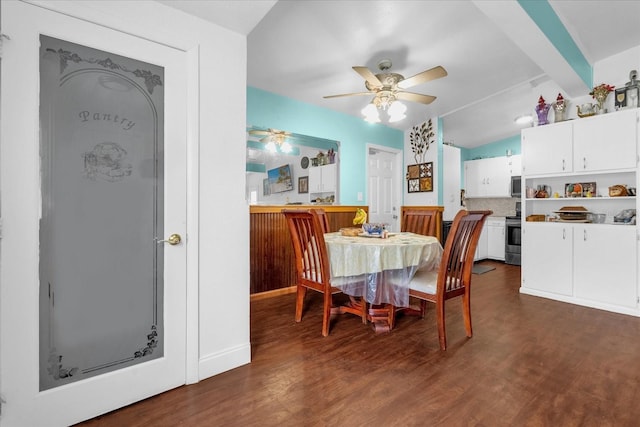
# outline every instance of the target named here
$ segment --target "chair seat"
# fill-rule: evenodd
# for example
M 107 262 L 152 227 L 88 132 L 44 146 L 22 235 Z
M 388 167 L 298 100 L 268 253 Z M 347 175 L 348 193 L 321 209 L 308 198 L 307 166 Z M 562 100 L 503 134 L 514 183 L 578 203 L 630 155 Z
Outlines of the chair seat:
M 423 269 L 419 269 L 416 273 L 412 279 L 409 284 L 409 289 L 429 294 L 435 295 L 437 288 L 437 283 L 438 269 L 427 270 Z

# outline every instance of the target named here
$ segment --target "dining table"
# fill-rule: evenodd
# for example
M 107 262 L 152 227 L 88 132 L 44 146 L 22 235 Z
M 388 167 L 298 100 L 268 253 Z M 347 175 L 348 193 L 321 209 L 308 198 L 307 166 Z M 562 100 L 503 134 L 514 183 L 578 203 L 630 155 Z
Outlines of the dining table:
M 340 231 L 324 234 L 330 265 L 332 285 L 351 297 L 359 297 L 370 306 L 370 319 L 377 331 L 389 331 L 393 322 L 389 320 L 390 307 L 409 307 L 409 284 L 418 269 L 438 269 L 443 252 L 443 248 L 437 238 L 408 232 L 388 233 L 386 237 L 362 233 L 357 236 L 342 235 Z

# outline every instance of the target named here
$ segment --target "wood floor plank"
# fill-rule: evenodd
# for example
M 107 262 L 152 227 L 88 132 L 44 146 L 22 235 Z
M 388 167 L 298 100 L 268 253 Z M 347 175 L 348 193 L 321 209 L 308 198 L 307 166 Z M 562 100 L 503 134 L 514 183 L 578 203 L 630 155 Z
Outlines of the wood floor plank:
M 80 424 L 87 427 L 104 426 L 331 426 L 335 425 L 484 426 L 637 426 L 640 413 L 638 385 L 640 381 L 640 318 L 612 313 L 519 294 L 520 268 L 497 262 L 483 262 L 497 269 L 472 278 L 472 302 L 473 338 L 466 339 L 459 300 L 448 301 L 446 318 L 448 350 L 440 352 L 433 308 L 429 307 L 425 319 L 409 316 L 399 317 L 394 330 L 386 334 L 377 334 L 353 315 L 335 316 L 329 337 L 321 337 L 321 300 L 319 295 L 310 295 L 301 324 L 294 321 L 294 294 L 286 294 L 267 299 L 253 300 L 251 304 L 252 363 L 189 386 L 184 386 Z

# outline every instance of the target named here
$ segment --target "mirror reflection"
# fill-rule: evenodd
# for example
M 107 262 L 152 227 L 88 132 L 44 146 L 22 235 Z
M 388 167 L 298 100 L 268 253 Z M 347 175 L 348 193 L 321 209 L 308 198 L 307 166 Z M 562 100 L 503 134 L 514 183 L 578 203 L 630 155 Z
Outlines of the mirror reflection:
M 246 183 L 246 197 L 249 204 L 273 205 L 294 204 L 334 204 L 338 199 L 338 162 L 339 142 L 295 133 L 280 129 L 266 127 L 250 126 L 247 130 Z

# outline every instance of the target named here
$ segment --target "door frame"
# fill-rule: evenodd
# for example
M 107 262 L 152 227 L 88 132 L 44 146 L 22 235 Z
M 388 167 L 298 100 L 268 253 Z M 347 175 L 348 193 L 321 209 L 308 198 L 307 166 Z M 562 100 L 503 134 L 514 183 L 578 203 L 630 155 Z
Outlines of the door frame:
M 135 31 L 117 16 L 105 15 L 102 8 L 80 2 L 44 2 L 27 0 L 26 2 L 53 12 L 60 13 L 88 22 L 167 46 L 184 52 L 186 57 L 187 89 L 187 118 L 185 139 L 186 143 L 186 177 L 187 181 L 186 196 L 186 235 L 183 241 L 186 246 L 186 345 L 185 354 L 186 358 L 185 375 L 186 384 L 199 382 L 199 262 L 199 196 L 200 192 L 199 179 L 200 172 L 199 163 L 199 148 L 200 144 L 199 133 L 200 124 L 199 95 L 199 78 L 200 48 L 199 43 L 190 38 L 181 38 L 175 34 L 169 36 L 165 33 L 161 34 L 153 30 L 155 38 L 148 35 L 153 25 L 143 26 L 136 22 L 135 28 L 143 28 Z
M 394 178 L 397 194 L 395 201 L 397 205 L 397 217 L 392 225 L 393 230 L 400 230 L 400 207 L 402 206 L 404 195 L 403 188 L 403 150 L 377 144 L 368 143 L 366 144 L 365 159 L 365 165 L 366 175 L 365 184 L 367 197 L 366 201 L 369 205 L 369 160 L 371 150 L 381 151 L 394 155 L 394 163 L 396 170 Z
M 98 8 L 70 2 L 52 2 L 44 3 L 26 1 L 27 4 L 107 28 L 119 32 L 143 39 L 181 51 L 184 56 L 184 64 L 187 80 L 186 84 L 187 92 L 186 96 L 187 118 L 184 140 L 186 163 L 186 202 L 185 223 L 186 235 L 184 239 L 186 263 L 185 280 L 186 287 L 185 310 L 186 319 L 184 380 L 186 384 L 199 382 L 199 255 L 199 172 L 199 67 L 200 63 L 199 44 L 195 41 L 182 38 L 168 40 L 166 35 L 156 32 L 157 37 L 151 37 L 149 28 L 144 28 L 138 31 L 132 32 L 131 27 L 119 22 L 115 16 L 103 16 Z M 10 38 L 5 43 L 11 43 Z

